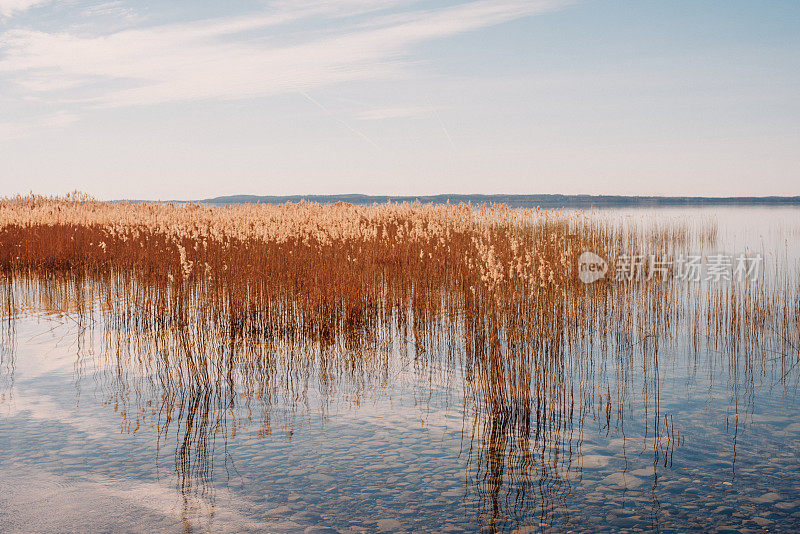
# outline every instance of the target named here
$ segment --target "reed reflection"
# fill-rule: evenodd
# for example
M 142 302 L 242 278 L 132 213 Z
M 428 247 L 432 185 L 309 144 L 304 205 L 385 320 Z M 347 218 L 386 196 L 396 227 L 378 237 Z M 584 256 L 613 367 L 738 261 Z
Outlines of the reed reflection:
M 231 467 L 226 447 L 242 427 L 256 425 L 260 438 L 269 439 L 275 429 L 286 440 L 302 427 L 295 414 L 312 409 L 324 414 L 328 407 L 343 402 L 354 407 L 396 379 L 397 360 L 410 361 L 421 384 L 461 382 L 461 415 L 471 423 L 465 445 L 468 478 L 478 495 L 486 522 L 498 530 L 536 515 L 543 524 L 569 520 L 565 513 L 573 487 L 582 480 L 583 437 L 589 432 L 623 434 L 631 395 L 641 395 L 645 419 L 631 423 L 642 427 L 653 456 L 653 523 L 658 524 L 657 470 L 670 468 L 682 436 L 674 415 L 660 409 L 661 372 L 660 353 L 681 348 L 694 359 L 709 354 L 708 364 L 723 363 L 728 370 L 733 401 L 730 418 L 735 440 L 740 410 L 754 394 L 754 367 L 776 365 L 782 373 L 796 356 L 788 352 L 793 345 L 762 341 L 763 330 L 754 329 L 751 321 L 716 321 L 719 310 L 708 311 L 703 347 L 686 333 L 687 316 L 676 313 L 676 302 L 667 307 L 640 300 L 615 312 L 628 315 L 644 308 L 648 313 L 629 316 L 637 328 L 603 330 L 597 326 L 615 318 L 599 314 L 584 318 L 591 326 L 576 321 L 543 323 L 547 316 L 518 314 L 501 322 L 484 319 L 497 314 L 456 312 L 420 322 L 410 315 L 371 331 L 355 328 L 341 339 L 275 335 L 178 328 L 137 320 L 90 301 L 97 288 L 91 283 L 70 284 L 71 290 L 55 290 L 53 281 L 27 282 L 23 288 L 60 304 L 44 311 L 75 314 L 80 346 L 92 346 L 84 339 L 99 332 L 102 342 L 98 353 L 78 350 L 77 371 L 94 357 L 107 403 L 121 416 L 123 431 L 135 434 L 143 424 L 155 425 L 159 450 L 169 449 L 178 486 L 189 508 L 197 496 L 213 498 L 216 472 L 229 479 Z M 3 341 L 4 380 L 8 385 L 13 375 L 14 320 L 6 320 Z M 546 328 L 556 334 L 549 337 L 533 336 L 532 328 Z M 675 298 L 674 292 L 650 293 L 652 299 Z M 630 389 L 632 384 L 642 384 L 641 394 Z M 87 292 L 73 301 L 73 291 Z M 762 347 L 761 357 L 752 352 L 755 346 Z M 68 303 L 51 296 L 67 296 Z

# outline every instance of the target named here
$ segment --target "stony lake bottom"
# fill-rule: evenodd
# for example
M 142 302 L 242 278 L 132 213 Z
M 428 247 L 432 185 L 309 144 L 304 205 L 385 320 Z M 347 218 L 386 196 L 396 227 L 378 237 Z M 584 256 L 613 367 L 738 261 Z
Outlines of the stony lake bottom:
M 800 531 L 800 353 L 797 346 L 769 330 L 756 343 L 740 347 L 674 324 L 672 337 L 616 337 L 610 344 L 585 339 L 541 366 L 543 375 L 558 375 L 558 387 L 551 387 L 532 411 L 510 415 L 483 411 L 470 371 L 458 354 L 418 347 L 414 340 L 395 332 L 385 346 L 300 355 L 287 349 L 244 344 L 230 353 L 268 351 L 270 365 L 250 371 L 247 387 L 236 377 L 208 388 L 170 378 L 169 368 L 150 361 L 153 345 L 141 344 L 100 313 L 90 316 L 32 306 L 3 319 L 0 390 L 0 530 L 15 532 L 92 531 L 432 532 L 705 531 L 709 532 Z M 721 210 L 674 210 L 612 212 L 608 217 L 715 220 L 717 241 L 697 254 L 756 252 L 765 258 L 765 276 L 782 277 L 796 290 L 800 210 L 739 209 Z M 687 293 L 709 291 L 715 280 L 702 280 L 681 285 Z M 155 345 L 170 351 L 169 333 Z M 205 358 L 235 358 L 218 352 Z

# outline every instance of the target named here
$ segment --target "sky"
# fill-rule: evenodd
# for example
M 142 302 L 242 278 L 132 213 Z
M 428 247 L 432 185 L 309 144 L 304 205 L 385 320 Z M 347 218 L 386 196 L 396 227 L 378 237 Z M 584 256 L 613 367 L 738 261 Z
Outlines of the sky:
M 0 0 L 0 197 L 26 193 L 61 194 L 77 189 L 101 199 L 199 199 L 231 194 L 281 195 L 350 193 L 412 195 L 447 193 L 678 195 L 683 196 L 800 195 L 800 5 L 799 1 L 499 0 L 437 1 L 379 0 L 115 0 Z

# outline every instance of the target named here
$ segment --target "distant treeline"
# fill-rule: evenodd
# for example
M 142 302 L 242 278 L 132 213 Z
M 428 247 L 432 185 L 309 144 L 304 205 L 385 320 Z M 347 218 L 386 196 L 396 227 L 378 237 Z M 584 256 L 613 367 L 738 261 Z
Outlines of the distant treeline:
M 552 194 L 530 195 L 495 195 L 447 194 L 424 196 L 379 196 L 356 194 L 342 194 L 338 195 L 307 195 L 273 196 L 239 195 L 222 196 L 199 201 L 217 205 L 254 203 L 273 204 L 306 201 L 324 204 L 342 202 L 358 205 L 367 205 L 387 203 L 418 202 L 425 204 L 465 203 L 480 204 L 504 204 L 516 208 L 578 208 L 663 207 L 724 206 L 800 206 L 800 196 L 734 197 L 677 197 L 643 196 L 587 195 L 558 195 Z

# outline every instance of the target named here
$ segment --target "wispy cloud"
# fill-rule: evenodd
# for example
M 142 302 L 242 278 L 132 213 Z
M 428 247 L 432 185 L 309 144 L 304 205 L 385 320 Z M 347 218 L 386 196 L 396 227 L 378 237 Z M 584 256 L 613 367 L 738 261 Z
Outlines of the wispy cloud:
M 134 9 L 121 0 L 110 0 L 112 1 L 94 3 L 83 7 L 83 16 L 92 19 L 112 18 L 119 21 L 123 24 L 136 20 L 137 16 Z
M 0 0 L 0 18 L 9 17 L 19 12 L 27 10 L 36 5 L 43 4 L 50 0 Z
M 406 74 L 413 47 L 420 43 L 474 30 L 565 6 L 567 0 L 477 0 L 435 9 L 414 8 L 414 2 L 350 0 L 342 2 L 318 1 L 271 4 L 267 11 L 252 15 L 124 30 L 92 36 L 18 28 L 0 34 L 0 74 L 24 91 L 54 102 L 70 97 L 103 106 L 123 106 L 206 99 L 230 99 L 300 92 L 335 83 L 396 77 Z M 294 22 L 315 19 L 324 30 L 297 30 Z M 11 8 L 11 4 L 28 2 L 0 0 L 0 13 Z
M 24 120 L 0 121 L 0 140 L 8 140 L 21 138 L 51 130 L 55 130 L 63 128 L 79 120 L 79 117 L 73 113 L 65 112 L 58 112 L 49 114 L 31 117 Z

